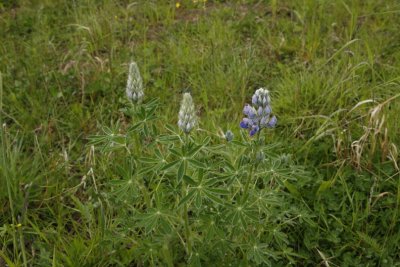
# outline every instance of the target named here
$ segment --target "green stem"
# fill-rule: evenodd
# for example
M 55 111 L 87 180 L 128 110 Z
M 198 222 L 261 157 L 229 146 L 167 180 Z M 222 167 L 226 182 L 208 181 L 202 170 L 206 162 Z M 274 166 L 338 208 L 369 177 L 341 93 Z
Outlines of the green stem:
M 252 179 L 253 174 L 254 170 L 254 166 L 256 165 L 252 164 L 251 167 L 249 175 L 247 179 L 243 193 L 242 201 L 244 204 L 244 202 L 247 197 L 249 186 Z
M 188 212 L 188 207 L 186 203 L 184 205 L 184 215 L 185 229 L 185 233 L 187 241 L 187 248 L 188 256 L 190 256 L 192 251 L 191 238 L 189 225 Z
M 21 229 L 18 230 L 19 234 L 20 243 L 21 249 L 24 265 L 25 267 L 29 266 L 27 264 L 27 260 L 25 247 L 25 243 L 23 234 L 22 227 L 18 227 Z
M 145 201 L 147 208 L 150 208 L 151 206 L 151 201 L 148 190 L 147 189 L 145 185 L 145 182 L 143 177 L 142 179 L 142 183 L 141 190 L 143 194 L 143 197 Z
M 140 154 L 140 145 L 141 143 L 138 135 L 135 131 L 134 136 L 134 148 L 135 154 L 138 158 Z M 138 112 L 138 108 L 137 104 L 133 104 L 134 112 L 133 122 L 134 121 L 135 121 Z
M 252 164 L 251 165 L 250 172 L 245 185 L 245 189 L 244 187 L 242 202 L 244 202 L 244 201 L 247 197 L 248 192 L 250 183 L 253 179 L 252 179 L 254 171 L 255 168 L 258 163 L 254 163 Z M 258 131 L 257 136 L 256 144 L 259 145 L 260 137 L 260 135 L 261 131 Z M 255 156 L 258 150 L 258 149 L 257 146 L 254 152 L 256 153 L 254 154 Z M 256 157 L 254 156 L 253 156 L 253 163 L 255 159 L 256 161 Z
M 184 204 L 183 212 L 184 224 L 186 238 L 187 250 L 188 256 L 190 256 L 192 252 L 191 235 L 189 224 L 188 211 L 188 206 L 186 201 Z M 182 197 L 184 197 L 186 195 L 187 191 L 187 187 L 185 182 L 183 180 L 182 182 Z M 188 138 L 189 138 L 187 134 L 185 134 L 184 142 L 183 146 L 185 150 L 187 148 L 185 147 L 188 143 Z M 185 166 L 184 171 L 184 175 L 186 175 L 187 166 L 187 162 L 186 161 L 184 162 Z M 183 153 L 186 154 L 186 152 Z

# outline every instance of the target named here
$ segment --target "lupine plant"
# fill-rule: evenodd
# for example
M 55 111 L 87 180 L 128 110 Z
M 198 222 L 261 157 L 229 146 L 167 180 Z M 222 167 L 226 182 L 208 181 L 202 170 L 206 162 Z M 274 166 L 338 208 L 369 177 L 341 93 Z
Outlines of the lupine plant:
M 287 234 L 295 223 L 313 223 L 306 213 L 299 214 L 298 209 L 283 204 L 282 198 L 292 199 L 290 183 L 305 178 L 305 172 L 291 161 L 290 155 L 279 155 L 279 144 L 265 144 L 264 135 L 268 135 L 277 122 L 276 116 L 272 114 L 271 99 L 268 90 L 262 88 L 257 90 L 252 98 L 252 105 L 246 105 L 243 111 L 246 116 L 239 125 L 250 133 L 241 132 L 237 140 L 230 129 L 220 138 L 205 136 L 196 128 L 199 123 L 191 93 L 184 93 L 178 115 L 177 127 L 172 125 L 164 125 L 157 114 L 160 107 L 157 100 L 141 101 L 143 96 L 142 83 L 136 64 L 130 64 L 127 91 L 129 102 L 122 110 L 131 121 L 124 130 L 117 123 L 115 129 L 105 128 L 104 134 L 91 137 L 90 144 L 101 153 L 110 153 L 108 158 L 113 158 L 109 165 L 114 178 L 104 184 L 104 200 L 118 219 L 113 223 L 114 239 L 117 235 L 127 252 L 125 258 L 119 260 L 121 264 L 156 265 L 175 266 L 180 263 L 195 266 L 214 264 L 221 266 L 242 264 L 276 266 L 294 262 L 296 257 L 302 257 L 293 251 L 293 245 Z

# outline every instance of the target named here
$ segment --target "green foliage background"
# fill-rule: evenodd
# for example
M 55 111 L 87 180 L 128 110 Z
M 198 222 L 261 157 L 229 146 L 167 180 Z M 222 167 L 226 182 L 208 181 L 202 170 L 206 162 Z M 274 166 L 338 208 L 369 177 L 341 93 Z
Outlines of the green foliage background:
M 0 171 L 0 265 L 19 266 L 81 266 L 214 265 L 251 266 L 271 264 L 275 266 L 400 266 L 400 224 L 399 220 L 400 184 L 398 149 L 400 143 L 399 104 L 400 30 L 400 4 L 394 0 L 325 1 L 321 0 L 279 1 L 179 1 L 180 7 L 173 1 L 68 1 L 46 0 L 41 1 L 7 0 L 0 3 L 1 140 Z M 192 140 L 196 144 L 207 144 L 196 160 L 215 168 L 220 162 L 252 161 L 240 144 L 250 147 L 252 141 L 240 133 L 239 126 L 242 108 L 257 88 L 265 86 L 270 89 L 273 109 L 278 118 L 278 128 L 263 133 L 268 164 L 276 164 L 288 156 L 290 164 L 282 166 L 282 183 L 276 188 L 277 196 L 261 195 L 262 200 L 280 203 L 270 214 L 267 231 L 279 230 L 276 237 L 245 236 L 252 231 L 239 228 L 236 242 L 215 244 L 226 254 L 211 254 L 209 250 L 202 251 L 198 262 L 187 256 L 179 243 L 164 243 L 167 228 L 149 236 L 147 229 L 131 230 L 134 226 L 152 224 L 144 214 L 137 222 L 133 210 L 147 211 L 143 189 L 158 181 L 156 176 L 148 180 L 142 174 L 132 191 L 122 183 L 125 193 L 115 190 L 131 168 L 136 168 L 126 150 L 101 148 L 111 133 L 123 135 L 139 130 L 129 128 L 150 114 L 129 115 L 124 94 L 128 65 L 132 59 L 138 63 L 143 77 L 147 101 L 158 98 L 156 118 L 130 149 L 142 166 L 155 163 L 156 151 L 143 137 L 164 138 L 165 152 L 181 146 L 175 132 L 181 92 L 190 91 L 197 105 L 200 125 Z M 174 206 L 168 186 L 163 196 L 151 196 L 151 205 Z M 228 129 L 234 131 L 238 144 L 230 146 L 219 136 Z M 271 255 L 257 252 L 252 244 L 261 242 L 261 251 L 274 251 Z M 231 234 L 237 231 L 220 221 L 220 227 Z M 286 174 L 294 169 L 299 176 Z M 218 187 L 230 188 L 224 181 Z M 194 169 L 188 173 L 199 175 Z M 159 250 L 154 255 L 150 249 Z

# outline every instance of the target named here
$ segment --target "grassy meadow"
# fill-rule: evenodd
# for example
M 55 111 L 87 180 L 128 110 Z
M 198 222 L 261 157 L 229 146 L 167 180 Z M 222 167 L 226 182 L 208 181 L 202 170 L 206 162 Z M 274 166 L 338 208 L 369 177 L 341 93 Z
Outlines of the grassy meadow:
M 199 1 L 139 0 L 1 0 L 0 8 L 0 266 L 383 266 L 400 266 L 400 2 L 395 0 L 285 0 Z M 276 127 L 264 129 L 253 137 L 239 127 L 245 103 L 251 103 L 254 92 L 261 87 L 269 88 L 272 109 L 278 120 Z M 178 128 L 178 116 L 183 92 L 192 95 L 198 123 L 188 135 Z M 143 80 L 144 96 L 142 103 L 132 103 L 126 96 L 129 62 L 137 62 Z M 233 141 L 223 135 L 227 130 L 234 132 Z

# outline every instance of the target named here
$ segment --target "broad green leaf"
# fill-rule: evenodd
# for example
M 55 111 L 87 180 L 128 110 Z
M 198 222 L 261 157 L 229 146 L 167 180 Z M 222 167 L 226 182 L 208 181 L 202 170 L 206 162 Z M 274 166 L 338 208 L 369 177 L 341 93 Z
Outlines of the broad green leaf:
M 201 145 L 197 145 L 199 146 L 195 146 L 187 153 L 187 157 L 193 157 L 201 150 L 203 146 Z
M 128 132 L 135 131 L 144 123 L 141 121 L 139 122 L 137 122 L 137 123 L 133 125 L 128 128 Z
M 178 181 L 180 182 L 182 179 L 185 173 L 186 169 L 186 165 L 184 161 L 181 161 L 181 163 L 178 170 L 177 177 Z
M 182 198 L 178 205 L 178 207 L 182 206 L 182 205 L 191 200 L 191 199 L 195 193 L 196 192 L 195 190 L 191 190 L 184 198 Z
M 181 160 L 178 160 L 171 162 L 163 166 L 160 170 L 163 171 L 167 170 L 174 166 L 178 163 L 182 161 Z
M 185 176 L 184 174 L 183 179 L 187 184 L 194 186 L 197 186 L 197 184 L 190 176 L 186 175 Z
M 204 193 L 207 197 L 207 198 L 216 203 L 222 205 L 224 205 L 224 203 L 222 199 L 217 196 L 216 196 L 212 193 L 205 190 L 203 191 Z
M 294 185 L 287 181 L 285 181 L 284 184 L 285 186 L 292 195 L 296 197 L 301 197 L 301 194 L 300 193 Z
M 199 161 L 193 159 L 189 159 L 187 160 L 191 163 L 190 164 L 198 168 L 204 168 L 202 169 L 206 168 L 206 165 L 203 163 Z
M 150 165 L 152 166 L 141 168 L 138 172 L 138 174 L 143 174 L 147 173 L 151 171 L 153 171 L 159 167 L 159 165 Z
M 182 157 L 182 153 L 179 151 L 173 148 L 170 148 L 169 150 L 171 153 L 172 154 L 178 157 Z
M 207 188 L 207 192 L 208 191 L 214 194 L 225 195 L 229 194 L 229 191 L 225 189 L 219 188 Z

